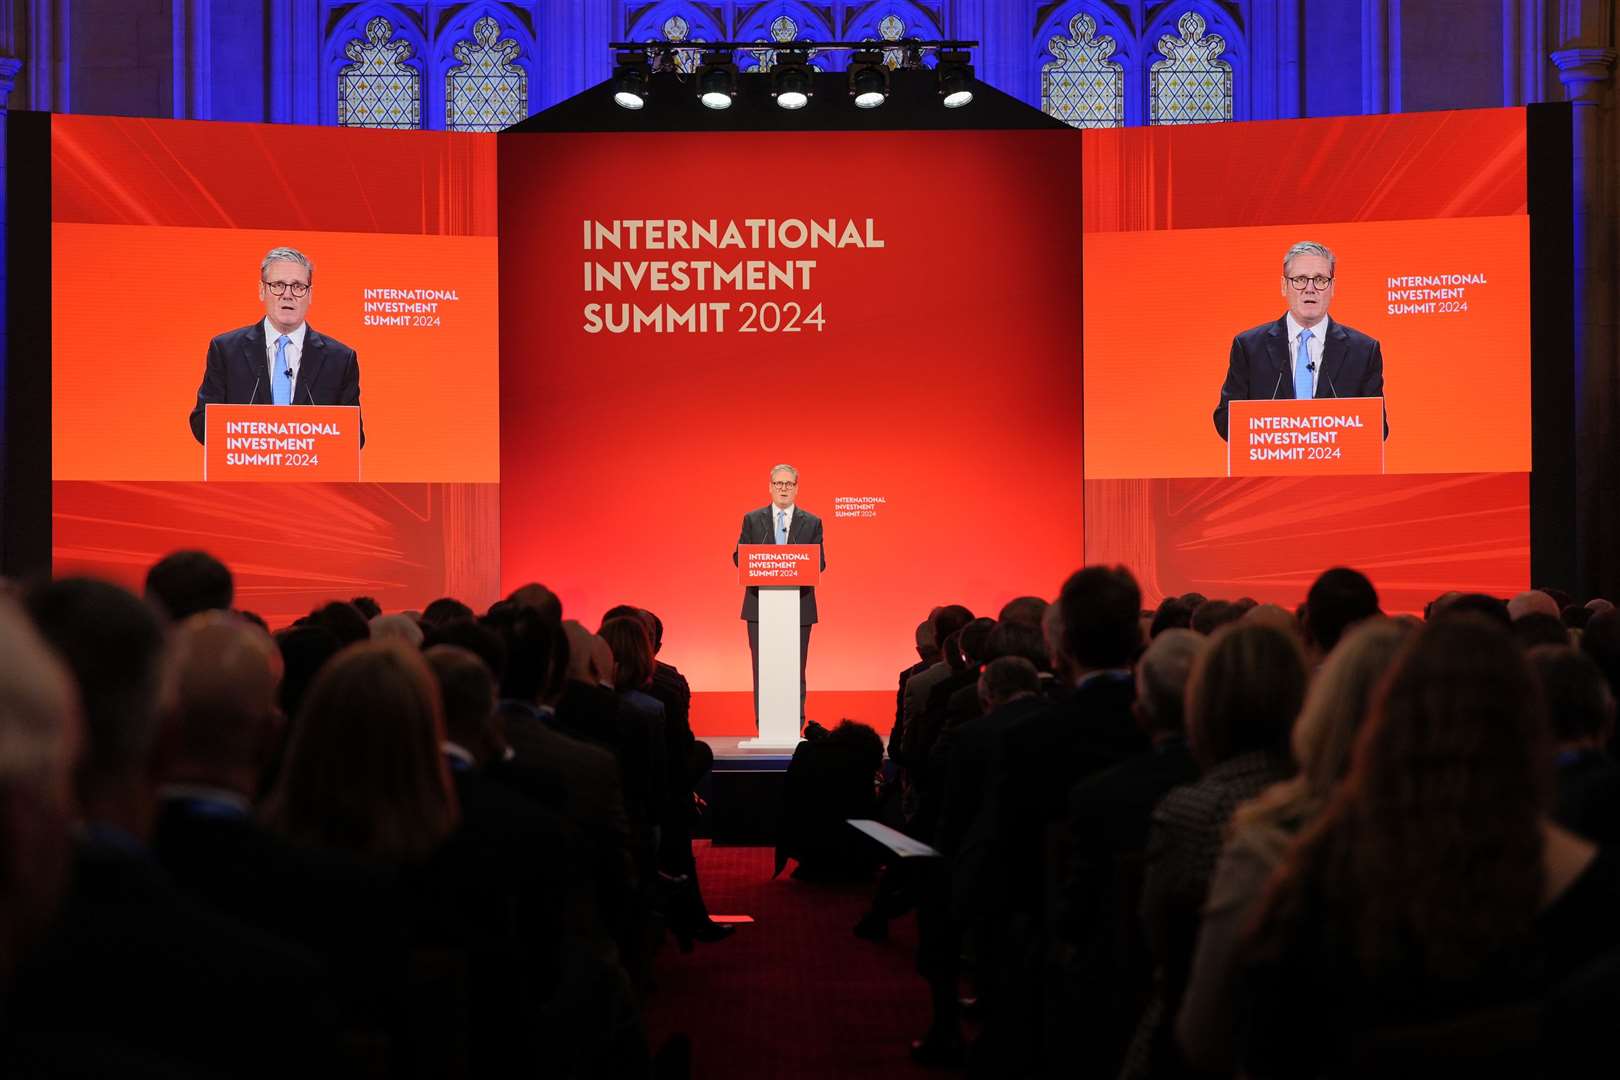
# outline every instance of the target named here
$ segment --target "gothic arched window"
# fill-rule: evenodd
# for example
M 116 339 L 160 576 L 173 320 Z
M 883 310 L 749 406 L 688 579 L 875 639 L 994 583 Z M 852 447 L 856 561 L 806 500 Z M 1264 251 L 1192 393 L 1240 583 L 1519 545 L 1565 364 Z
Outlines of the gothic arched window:
M 1151 64 L 1149 92 L 1149 124 L 1188 124 L 1231 120 L 1233 116 L 1233 76 L 1231 63 L 1219 58 L 1226 48 L 1226 42 L 1220 35 L 1206 33 L 1205 17 L 1195 11 L 1187 11 L 1177 20 L 1178 37 L 1167 34 L 1160 38 L 1157 47 L 1162 59 Z
M 1113 37 L 1096 35 L 1096 22 L 1089 14 L 1074 15 L 1068 26 L 1070 37 L 1055 35 L 1048 43 L 1048 50 L 1055 59 L 1041 66 L 1041 104 L 1044 112 L 1075 127 L 1084 128 L 1119 127 L 1125 123 L 1125 79 L 1123 66 L 1110 58 L 1117 47 Z
M 501 27 L 494 17 L 483 16 L 472 27 L 473 40 L 458 40 L 453 47 L 453 55 L 458 64 L 447 71 L 445 77 L 445 125 L 448 130 L 494 132 L 523 120 L 528 114 L 528 74 L 513 62 L 522 50 L 517 40 L 501 37 Z
M 790 15 L 782 14 L 773 19 L 769 25 L 770 43 L 760 39 L 761 44 L 773 44 L 781 46 L 800 41 L 800 26 Z M 752 58 L 752 63 L 747 66 L 747 70 L 758 72 L 768 72 L 775 64 L 778 50 L 770 48 L 749 49 L 747 55 Z M 814 58 L 818 51 L 812 48 L 807 50 L 808 57 Z M 822 70 L 819 65 L 811 63 L 811 67 L 816 70 Z
M 337 119 L 339 125 L 353 127 L 418 129 L 422 127 L 421 94 L 421 72 L 407 63 L 415 51 L 410 41 L 396 37 L 393 23 L 387 17 L 377 16 L 366 22 L 365 39 L 351 39 L 345 46 L 344 52 L 351 62 L 338 72 Z

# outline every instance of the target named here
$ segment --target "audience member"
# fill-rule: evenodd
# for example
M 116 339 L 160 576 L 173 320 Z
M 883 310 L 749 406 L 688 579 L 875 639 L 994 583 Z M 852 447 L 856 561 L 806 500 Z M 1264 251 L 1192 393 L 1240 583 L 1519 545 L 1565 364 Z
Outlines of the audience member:
M 230 609 L 233 603 L 234 587 L 232 574 L 225 565 L 209 553 L 198 550 L 175 551 L 161 559 L 150 568 L 145 578 L 145 598 L 172 620 L 177 622 L 201 611 Z
M 1514 618 L 1511 627 L 1512 635 L 1522 648 L 1527 650 L 1542 645 L 1567 646 L 1570 642 L 1569 631 L 1557 616 L 1540 611 L 1533 611 Z
M 872 818 L 875 808 L 877 776 L 883 757 L 882 740 L 870 726 L 845 720 L 819 738 L 808 738 L 796 747 L 785 776 L 776 853 L 776 870 L 779 874 L 789 859 L 796 860 L 793 878 L 827 880 L 868 875 L 877 864 L 869 842 L 846 823 L 848 819 Z
M 399 641 L 412 648 L 421 648 L 424 638 L 424 632 L 420 624 L 409 616 L 399 613 L 372 616 L 369 620 L 369 635 L 372 640 L 394 640 Z
M 1170 629 L 1181 629 L 1190 628 L 1193 609 L 1185 604 L 1179 597 L 1165 597 L 1160 603 L 1153 616 L 1149 629 L 1150 640 L 1156 638 L 1163 632 Z
M 561 622 L 563 618 L 563 605 L 557 595 L 545 585 L 531 582 L 516 589 L 507 596 L 507 601 L 518 606 L 532 609 L 538 612 L 544 617 L 551 618 Z
M 929 618 L 919 623 L 915 630 L 914 639 L 918 661 L 899 672 L 898 681 L 895 717 L 887 743 L 887 750 L 890 757 L 897 760 L 900 756 L 905 727 L 905 688 L 910 678 L 940 662 L 941 657 L 935 633 L 934 617 L 938 609 Z
M 1549 822 L 1552 754 L 1544 713 L 1529 665 L 1498 620 L 1450 613 L 1416 631 L 1378 693 L 1346 779 L 1283 861 L 1259 909 L 1253 939 L 1252 1019 L 1239 1054 L 1241 1069 L 1248 1076 L 1429 1074 L 1434 1065 L 1416 1060 L 1414 1030 L 1469 1032 L 1472 1075 L 1515 1076 L 1539 1073 L 1535 1036 L 1519 1041 L 1519 1026 L 1503 1023 L 1502 1009 L 1523 1002 L 1620 941 L 1613 913 L 1620 900 L 1620 854 L 1598 849 Z
M 1620 768 L 1605 751 L 1615 728 L 1615 699 L 1596 663 L 1589 657 L 1565 645 L 1544 645 L 1531 649 L 1528 654 L 1547 713 L 1550 729 L 1556 748 L 1556 791 L 1553 820 L 1595 844 L 1620 845 Z
M 1319 665 L 1337 644 L 1344 632 L 1354 623 L 1380 613 L 1378 596 L 1370 581 L 1358 571 L 1342 567 L 1336 567 L 1325 571 L 1316 579 L 1306 596 L 1304 625 L 1307 645 L 1315 664 Z
M 381 606 L 375 598 L 370 596 L 358 596 L 350 599 L 349 603 L 369 621 L 374 619 L 383 614 Z
M 1541 590 L 1529 590 L 1518 594 L 1508 601 L 1507 609 L 1510 619 L 1516 621 L 1533 613 L 1558 618 L 1562 609 L 1553 597 Z
M 1308 676 L 1305 657 L 1294 637 L 1263 624 L 1239 622 L 1216 633 L 1192 672 L 1187 693 L 1187 724 L 1190 748 L 1202 774 L 1196 782 L 1171 790 L 1154 810 L 1144 866 L 1142 916 L 1154 963 L 1154 993 L 1139 1024 L 1121 1076 L 1149 1076 L 1178 1067 L 1173 1028 L 1189 974 L 1199 921 L 1228 824 L 1237 806 L 1294 772 L 1289 748 L 1292 728 L 1302 705 Z M 1365 597 L 1357 605 L 1326 603 L 1316 611 L 1318 648 L 1327 634 L 1334 642 L 1345 611 L 1364 608 Z M 1354 583 L 1345 579 L 1345 592 L 1355 596 Z
M 1195 632 L 1208 636 L 1224 626 L 1241 618 L 1243 613 L 1233 604 L 1227 601 L 1216 599 L 1210 599 L 1202 603 L 1193 611 L 1189 625 Z
M 1073 1019 L 1060 1056 L 1083 1075 L 1116 1075 L 1133 1027 L 1151 996 L 1152 964 L 1139 919 L 1143 862 L 1153 810 L 1170 790 L 1197 780 L 1199 771 L 1188 746 L 1185 727 L 1185 693 L 1191 672 L 1209 639 L 1187 628 L 1162 628 L 1137 665 L 1133 715 L 1151 742 L 1151 749 L 1074 784 L 1069 793 L 1068 820 L 1069 859 L 1056 920 L 1056 935 L 1069 946 L 1063 965 L 1064 1012 Z
M 62 579 L 29 592 L 26 605 L 41 634 L 66 662 L 77 686 L 88 740 L 75 779 L 81 816 L 72 883 L 50 935 L 18 974 L 7 1021 L 16 1039 L 44 1055 L 30 1066 L 47 1075 L 147 1071 L 168 1075 L 204 1073 L 275 1076 L 334 1064 L 333 1003 L 322 967 L 308 951 L 217 914 L 182 894 L 150 857 L 164 636 L 160 615 L 148 604 L 113 585 L 86 579 Z
M 909 769 L 913 763 L 909 755 L 916 744 L 915 726 L 920 726 L 927 703 L 934 686 L 948 678 L 954 670 L 946 658 L 948 640 L 975 618 L 966 606 L 952 604 L 938 608 L 933 617 L 933 633 L 942 659 L 908 678 L 903 693 L 904 704 L 901 730 L 899 764 Z
M 332 633 L 343 646 L 370 640 L 370 625 L 364 616 L 350 604 L 340 601 L 332 601 L 316 609 L 295 624 L 303 626 L 311 625 L 323 627 Z
M 1268 879 L 1299 832 L 1317 816 L 1348 770 L 1355 739 L 1362 727 L 1374 692 L 1411 630 L 1406 625 L 1387 619 L 1368 619 L 1349 630 L 1316 675 L 1292 734 L 1292 747 L 1300 772 L 1238 807 L 1204 905 L 1188 987 L 1176 1023 L 1176 1038 L 1188 1062 L 1200 1070 L 1229 1073 L 1234 1065 L 1233 1031 L 1236 1023 L 1237 960 L 1241 936 Z
M 423 609 L 420 620 L 424 628 L 464 619 L 471 619 L 474 615 L 473 611 L 466 603 L 451 597 L 441 597 L 432 601 Z

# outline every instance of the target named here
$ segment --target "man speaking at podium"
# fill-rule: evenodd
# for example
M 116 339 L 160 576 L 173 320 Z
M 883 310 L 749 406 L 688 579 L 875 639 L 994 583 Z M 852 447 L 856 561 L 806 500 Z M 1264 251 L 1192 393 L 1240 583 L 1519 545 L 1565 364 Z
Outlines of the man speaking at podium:
M 268 252 L 261 263 L 258 292 L 266 316 L 254 324 L 218 335 L 209 342 L 205 371 L 189 421 L 196 441 L 205 442 L 205 409 L 208 404 L 275 404 L 360 406 L 360 388 L 356 351 L 336 339 L 317 332 L 305 322 L 312 299 L 313 264 L 304 254 L 290 247 L 277 247 Z M 363 423 L 359 443 L 364 446 Z
M 1291 246 L 1284 257 L 1281 292 L 1289 307 L 1283 318 L 1244 331 L 1233 338 L 1227 375 L 1212 419 L 1223 441 L 1228 437 L 1228 402 L 1233 400 L 1383 397 L 1383 363 L 1378 340 L 1327 317 L 1335 286 L 1335 255 L 1319 242 L 1303 241 Z M 1386 408 L 1383 436 L 1389 437 Z
M 770 472 L 770 505 L 749 512 L 743 517 L 737 545 L 752 544 L 814 544 L 821 546 L 820 569 L 826 568 L 822 523 L 820 517 L 796 507 L 799 470 L 788 464 L 778 464 Z M 758 724 L 759 684 L 759 612 L 758 587 L 746 588 L 741 617 L 746 621 L 752 662 L 755 717 Z M 800 626 L 801 722 L 806 689 L 805 674 L 810 632 L 818 617 L 814 587 L 800 588 Z M 738 551 L 734 548 L 733 563 L 738 563 Z

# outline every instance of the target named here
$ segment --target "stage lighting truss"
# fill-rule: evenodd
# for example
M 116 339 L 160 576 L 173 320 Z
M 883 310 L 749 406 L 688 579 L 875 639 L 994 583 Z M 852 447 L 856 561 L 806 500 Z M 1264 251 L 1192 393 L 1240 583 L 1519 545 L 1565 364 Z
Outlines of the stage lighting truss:
M 899 49 L 901 69 L 926 70 L 925 57 L 933 54 L 939 99 L 944 108 L 959 108 L 973 102 L 975 82 L 970 50 L 979 43 L 971 41 L 905 39 L 897 42 L 796 42 L 775 51 L 768 75 L 771 99 L 783 110 L 799 110 L 810 104 L 816 77 L 809 61 L 811 47 L 819 54 L 849 52 L 848 78 L 849 98 L 858 108 L 869 109 L 883 105 L 891 93 L 891 72 L 885 57 Z M 667 73 L 676 76 L 676 84 L 695 90 L 704 106 L 718 110 L 731 107 L 742 81 L 735 59 L 738 52 L 759 52 L 759 42 L 655 43 L 612 43 L 617 58 L 611 82 L 615 103 L 626 109 L 639 110 L 653 99 L 654 74 Z M 699 61 L 694 76 L 683 76 L 676 54 L 695 55 Z

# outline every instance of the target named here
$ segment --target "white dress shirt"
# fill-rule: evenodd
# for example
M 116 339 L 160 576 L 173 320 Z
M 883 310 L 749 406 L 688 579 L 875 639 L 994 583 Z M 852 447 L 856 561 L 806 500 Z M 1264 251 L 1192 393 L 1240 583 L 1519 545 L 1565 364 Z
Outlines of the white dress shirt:
M 778 514 L 785 514 L 786 531 L 790 532 L 795 506 L 791 505 L 784 508 L 779 508 L 773 503 L 770 508 L 771 516 L 772 541 L 775 542 L 776 528 Z
M 293 373 L 294 386 L 296 387 L 301 360 L 301 355 L 307 329 L 307 323 L 302 323 L 286 335 L 290 339 L 285 349 L 285 358 Z M 276 367 L 276 342 L 283 332 L 274 327 L 267 315 L 264 321 L 266 340 L 266 363 L 272 382 L 281 375 L 281 370 Z
M 1309 328 L 1312 335 L 1308 342 L 1308 359 L 1316 364 L 1313 375 L 1313 386 L 1318 386 L 1322 383 L 1323 371 L 1322 360 L 1325 341 L 1330 325 L 1330 318 L 1325 316 L 1314 326 Z M 1290 370 L 1291 375 L 1297 374 L 1297 356 L 1300 334 L 1305 328 L 1295 321 L 1294 315 L 1290 311 L 1286 317 L 1287 328 Z M 1313 397 L 1318 396 L 1313 392 Z

